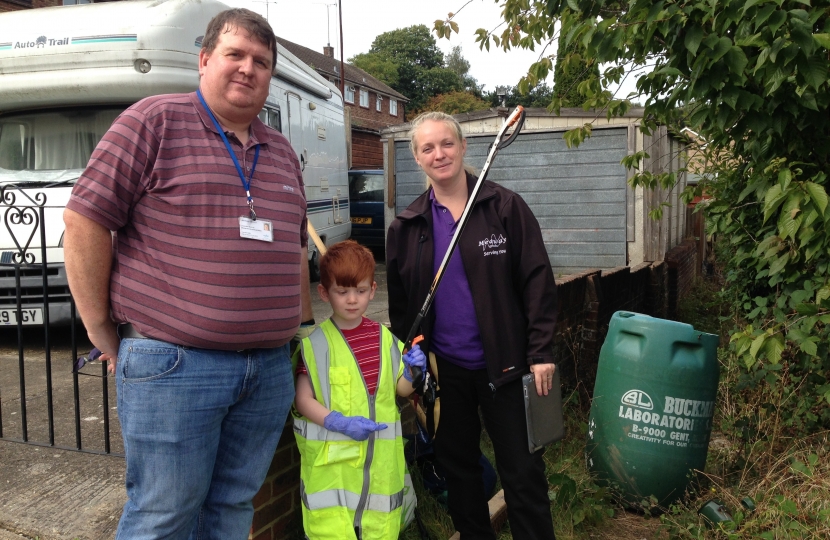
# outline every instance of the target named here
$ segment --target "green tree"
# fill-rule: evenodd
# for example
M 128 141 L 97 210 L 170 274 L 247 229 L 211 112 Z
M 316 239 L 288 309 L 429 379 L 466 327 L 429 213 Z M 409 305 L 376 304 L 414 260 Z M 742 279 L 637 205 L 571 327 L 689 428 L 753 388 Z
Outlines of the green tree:
M 422 109 L 429 98 L 444 93 L 464 90 L 465 83 L 456 72 L 446 67 L 443 54 L 438 47 L 428 28 L 424 24 L 382 33 L 376 37 L 369 52 L 354 57 L 355 65 L 381 80 L 410 100 L 406 109 L 413 111 Z
M 634 0 L 627 2 L 599 0 L 506 0 L 502 11 L 507 28 L 496 35 L 480 28 L 476 33 L 482 46 L 532 47 L 553 42 L 557 22 L 567 29 L 565 43 L 580 43 L 595 61 L 612 64 L 600 77 L 593 76 L 578 86 L 587 106 L 606 110 L 609 117 L 627 112 L 631 102 L 613 97 L 604 87 L 620 81 L 627 71 L 653 65 L 653 70 L 637 79 L 637 89 L 646 99 L 642 130 L 652 130 L 658 122 L 670 125 L 690 124 L 702 135 L 715 162 L 714 173 L 697 188 L 715 196 L 707 211 L 712 229 L 728 240 L 727 275 L 741 324 L 732 336 L 733 351 L 746 375 L 743 384 L 768 392 L 768 407 L 790 427 L 808 431 L 830 428 L 830 211 L 827 172 L 830 168 L 830 10 L 826 1 L 794 0 L 722 0 L 714 3 L 695 0 Z M 641 170 L 630 179 L 633 186 L 674 185 L 675 173 L 654 175 Z M 523 90 L 546 78 L 552 68 L 550 58 L 540 58 L 519 85 Z M 590 125 L 567 133 L 568 144 L 577 144 L 590 134 Z M 442 20 L 435 24 L 437 35 L 447 35 L 452 25 Z M 624 158 L 624 164 L 636 168 L 644 153 Z M 551 104 L 556 108 L 563 102 L 556 96 Z
M 390 59 L 381 55 L 372 53 L 362 53 L 348 59 L 349 63 L 365 71 L 386 84 L 394 88 L 399 82 L 398 65 Z
M 520 92 L 518 86 L 509 87 L 505 96 L 504 103 L 506 107 L 511 108 L 521 105 L 525 107 L 532 107 L 543 108 L 549 106 L 553 98 L 553 89 L 543 82 L 531 88 L 524 94 Z M 502 103 L 501 99 L 495 91 L 485 93 L 484 98 L 489 102 L 492 107 L 500 107 Z
M 373 42 L 369 52 L 383 55 L 399 64 L 412 63 L 426 69 L 444 67 L 444 57 L 429 29 L 424 25 L 415 25 L 406 28 L 385 32 L 377 36 Z
M 562 106 L 575 107 L 581 107 L 586 100 L 585 96 L 579 92 L 579 84 L 590 79 L 598 79 L 600 75 L 598 63 L 588 56 L 583 45 L 579 42 L 574 40 L 569 43 L 567 39 L 568 29 L 564 28 L 560 31 L 554 74 L 554 85 L 553 92 L 560 101 Z
M 445 58 L 446 67 L 457 75 L 462 82 L 465 90 L 472 93 L 477 97 L 481 98 L 481 90 L 477 80 L 469 74 L 470 66 L 470 62 L 463 57 L 461 46 L 455 46 Z
M 457 91 L 432 97 L 425 104 L 424 110 L 429 111 L 440 111 L 449 114 L 455 114 L 485 110 L 490 108 L 490 103 L 480 98 L 469 92 L 463 91 Z M 412 115 L 413 117 L 422 111 L 413 111 Z

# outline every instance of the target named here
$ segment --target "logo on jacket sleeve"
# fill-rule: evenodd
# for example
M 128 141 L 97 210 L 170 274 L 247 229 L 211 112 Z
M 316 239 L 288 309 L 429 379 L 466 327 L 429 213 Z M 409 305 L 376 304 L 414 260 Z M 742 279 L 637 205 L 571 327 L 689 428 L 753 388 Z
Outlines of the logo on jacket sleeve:
M 497 255 L 506 254 L 506 249 L 500 249 L 501 246 L 507 242 L 507 239 L 500 234 L 497 238 L 495 234 L 492 234 L 489 238 L 485 238 L 479 242 L 479 246 L 483 248 L 483 256 Z

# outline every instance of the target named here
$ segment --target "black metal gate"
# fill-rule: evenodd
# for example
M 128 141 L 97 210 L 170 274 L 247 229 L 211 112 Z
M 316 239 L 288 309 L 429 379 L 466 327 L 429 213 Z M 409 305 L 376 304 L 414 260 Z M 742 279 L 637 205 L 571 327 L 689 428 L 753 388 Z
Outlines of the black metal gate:
M 77 351 L 87 351 L 90 347 L 68 288 L 62 254 L 62 222 L 50 225 L 47 220 L 61 219 L 63 206 L 46 204 L 50 188 L 71 189 L 68 183 L 48 185 L 31 182 L 19 182 L 0 186 L 0 280 L 0 418 L 0 439 L 42 446 L 102 454 L 123 455 L 123 448 L 117 416 L 111 413 L 111 403 L 115 405 L 114 385 L 107 376 L 106 365 L 100 362 L 87 362 Z M 60 234 L 60 242 L 55 241 L 56 232 Z

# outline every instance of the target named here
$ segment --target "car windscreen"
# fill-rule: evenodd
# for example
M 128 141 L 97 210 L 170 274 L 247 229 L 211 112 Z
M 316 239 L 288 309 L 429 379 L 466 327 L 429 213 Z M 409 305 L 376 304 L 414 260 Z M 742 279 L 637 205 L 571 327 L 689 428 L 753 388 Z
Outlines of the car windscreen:
M 70 109 L 31 111 L 0 116 L 0 168 L 13 171 L 32 171 L 81 169 L 85 168 L 94 149 L 115 118 L 123 111 L 124 107 L 80 107 Z
M 355 201 L 366 201 L 383 202 L 384 198 L 384 175 L 372 174 L 350 174 L 349 177 L 350 200 Z

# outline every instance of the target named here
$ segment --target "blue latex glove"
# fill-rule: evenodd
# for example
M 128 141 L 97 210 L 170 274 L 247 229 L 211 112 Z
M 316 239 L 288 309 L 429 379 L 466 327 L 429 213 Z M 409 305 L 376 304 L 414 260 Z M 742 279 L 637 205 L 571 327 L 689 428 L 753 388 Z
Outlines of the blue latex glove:
M 404 362 L 407 367 L 404 371 L 404 376 L 408 382 L 412 382 L 413 380 L 411 372 L 411 367 L 418 367 L 422 370 L 426 370 L 426 356 L 420 348 L 418 344 L 415 344 L 403 357 Z
M 329 430 L 344 434 L 357 441 L 365 441 L 373 432 L 385 429 L 389 426 L 385 424 L 379 424 L 367 418 L 360 416 L 352 416 L 348 417 L 344 416 L 339 411 L 332 411 L 324 420 L 324 427 Z

